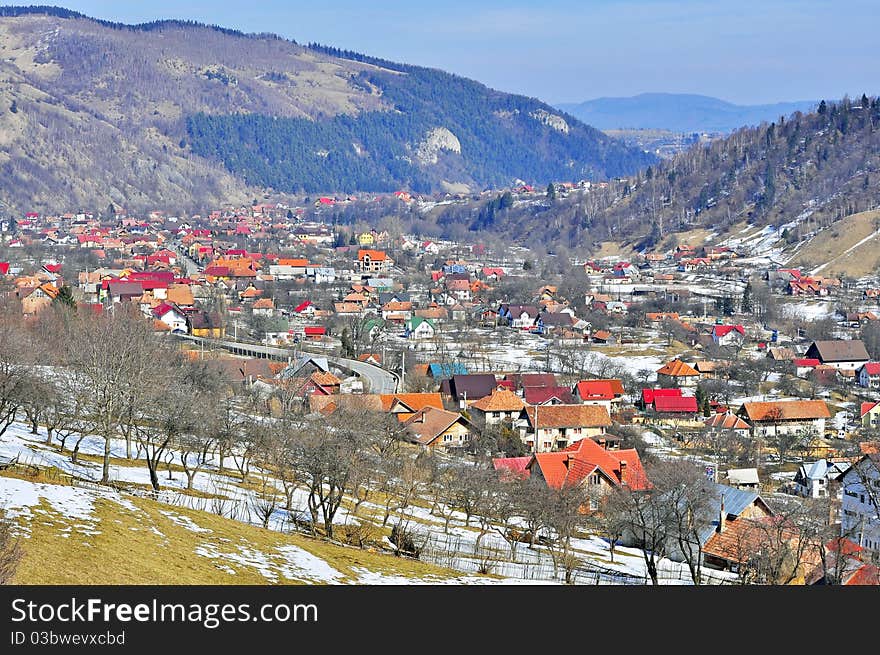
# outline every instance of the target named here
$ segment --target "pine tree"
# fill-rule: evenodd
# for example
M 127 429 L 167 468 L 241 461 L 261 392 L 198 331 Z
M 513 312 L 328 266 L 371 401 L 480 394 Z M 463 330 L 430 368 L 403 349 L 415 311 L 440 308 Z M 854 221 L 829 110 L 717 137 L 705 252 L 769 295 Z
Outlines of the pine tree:
M 70 286 L 65 285 L 60 288 L 58 293 L 52 301 L 53 305 L 65 308 L 75 309 L 76 303 Z
M 548 200 L 554 201 L 556 198 L 556 189 L 554 183 L 550 182 L 547 187 L 546 196 Z
M 744 313 L 751 314 L 754 309 L 752 294 L 752 288 L 750 280 L 745 287 L 741 301 L 741 311 Z

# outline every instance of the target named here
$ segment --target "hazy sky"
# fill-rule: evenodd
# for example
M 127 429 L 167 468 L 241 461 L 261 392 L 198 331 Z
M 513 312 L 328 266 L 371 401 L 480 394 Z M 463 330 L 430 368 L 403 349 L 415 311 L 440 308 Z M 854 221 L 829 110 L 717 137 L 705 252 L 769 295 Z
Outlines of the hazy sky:
M 604 0 L 449 0 L 427 3 L 416 0 L 333 0 L 302 2 L 295 0 L 148 0 L 54 0 L 59 4 L 97 18 L 132 23 L 165 18 L 191 19 L 250 32 L 272 32 L 302 43 L 317 42 L 397 61 L 434 67 L 475 79 L 497 89 L 537 97 L 549 103 L 576 102 L 603 96 L 626 96 L 653 91 L 700 93 L 743 104 L 816 99 L 879 93 L 880 49 L 877 44 L 880 10 L 879 0 Z

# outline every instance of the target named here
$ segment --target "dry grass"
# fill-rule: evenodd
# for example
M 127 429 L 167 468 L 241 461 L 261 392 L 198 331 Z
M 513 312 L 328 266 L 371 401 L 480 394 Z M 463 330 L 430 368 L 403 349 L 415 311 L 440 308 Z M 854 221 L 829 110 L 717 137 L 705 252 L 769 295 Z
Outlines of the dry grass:
M 880 267 L 880 235 L 876 236 L 850 251 L 845 252 L 878 230 L 876 223 L 880 216 L 880 211 L 870 211 L 851 215 L 842 219 L 830 228 L 823 230 L 800 249 L 790 262 L 793 265 L 829 263 L 819 273 L 826 275 L 839 275 L 843 274 L 853 277 L 861 277 L 872 273 Z
M 19 584 L 274 584 L 253 566 L 221 558 L 209 558 L 196 554 L 196 549 L 207 544 L 223 553 L 259 552 L 272 564 L 280 566 L 286 562 L 276 548 L 293 545 L 308 551 L 351 580 L 356 579 L 358 568 L 384 574 L 416 578 L 431 577 L 444 578 L 457 577 L 456 572 L 416 561 L 397 558 L 383 553 L 344 547 L 297 534 L 285 534 L 244 524 L 204 512 L 169 506 L 147 499 L 128 498 L 138 509 L 134 512 L 109 499 L 97 498 L 95 504 L 96 534 L 85 534 L 72 525 L 76 522 L 55 511 L 44 501 L 26 522 L 31 534 L 21 541 L 25 554 L 14 581 Z M 211 532 L 195 532 L 172 521 L 162 511 L 188 517 L 198 526 Z M 291 580 L 279 574 L 277 582 L 285 584 L 310 583 L 311 580 Z

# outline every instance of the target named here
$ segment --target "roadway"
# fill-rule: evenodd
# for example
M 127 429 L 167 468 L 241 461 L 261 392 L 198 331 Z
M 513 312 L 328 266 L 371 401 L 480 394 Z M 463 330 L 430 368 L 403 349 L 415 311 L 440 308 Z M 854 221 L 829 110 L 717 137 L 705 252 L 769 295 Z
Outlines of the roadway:
M 372 393 L 389 394 L 397 392 L 398 380 L 397 375 L 383 369 L 367 363 L 345 358 L 331 357 L 319 353 L 307 352 L 300 350 L 300 354 L 313 355 L 317 358 L 323 357 L 341 368 L 349 370 L 366 380 L 368 392 Z M 288 362 L 292 361 L 298 354 L 291 349 L 219 339 L 207 338 L 178 334 L 178 337 L 198 344 L 222 348 L 235 354 L 261 358 L 278 359 Z

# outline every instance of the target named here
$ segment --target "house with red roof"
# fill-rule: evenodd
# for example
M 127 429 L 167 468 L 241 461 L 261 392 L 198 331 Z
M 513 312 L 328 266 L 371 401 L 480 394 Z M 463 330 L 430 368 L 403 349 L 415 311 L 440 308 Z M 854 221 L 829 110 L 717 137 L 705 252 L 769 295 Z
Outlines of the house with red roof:
M 10 264 L 9 262 L 0 262 L 0 275 L 4 275 L 4 276 L 9 274 Z
M 858 385 L 865 388 L 880 388 L 880 362 L 867 362 L 856 370 L 856 377 Z
M 868 429 L 872 428 L 876 429 L 880 429 L 880 401 L 872 402 L 862 402 L 860 409 L 860 418 L 862 426 Z
M 668 387 L 695 386 L 700 380 L 700 373 L 695 368 L 679 359 L 674 359 L 657 370 L 658 382 L 659 386 Z
M 362 249 L 358 251 L 357 262 L 358 270 L 362 273 L 380 273 L 390 271 L 393 266 L 394 262 L 384 251 L 368 249 Z
M 745 328 L 741 325 L 714 325 L 712 329 L 712 340 L 716 345 L 721 346 L 742 345 L 745 339 Z
M 619 403 L 624 393 L 624 391 L 621 380 L 617 379 L 598 379 L 596 380 L 581 380 L 575 385 L 572 390 L 575 400 L 583 404 L 594 404 L 603 406 L 610 414 L 614 405 Z
M 590 437 L 603 435 L 607 427 L 611 426 L 611 419 L 604 407 L 593 405 L 571 404 L 528 406 L 522 411 L 523 417 L 518 422 L 521 438 L 531 450 L 542 453 L 565 448 L 571 444 Z
M 821 363 L 818 358 L 800 358 L 792 360 L 795 368 L 795 376 L 803 378 L 808 377 Z
M 598 510 L 601 497 L 618 486 L 626 486 L 637 491 L 647 490 L 650 486 L 637 451 L 632 449 L 608 451 L 591 439 L 582 439 L 570 447 L 558 452 L 534 453 L 526 467 L 530 477 L 542 482 L 552 489 L 560 489 L 571 486 L 587 485 L 589 492 L 589 512 Z
M 679 388 L 668 388 L 650 389 L 646 388 L 642 390 L 639 405 L 641 409 L 646 410 L 653 406 L 654 400 L 657 397 L 663 396 L 668 397 L 682 397 L 684 392 Z
M 168 327 L 172 332 L 179 332 L 186 335 L 188 331 L 187 324 L 186 315 L 181 309 L 170 303 L 161 303 L 150 310 L 153 317 Z
M 696 398 L 691 396 L 661 396 L 654 397 L 652 404 L 647 412 L 647 417 L 650 422 L 677 425 L 693 425 L 698 423 L 701 418 Z

